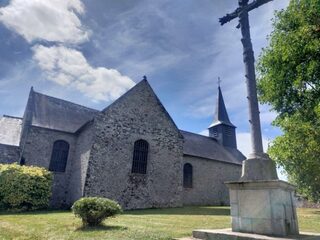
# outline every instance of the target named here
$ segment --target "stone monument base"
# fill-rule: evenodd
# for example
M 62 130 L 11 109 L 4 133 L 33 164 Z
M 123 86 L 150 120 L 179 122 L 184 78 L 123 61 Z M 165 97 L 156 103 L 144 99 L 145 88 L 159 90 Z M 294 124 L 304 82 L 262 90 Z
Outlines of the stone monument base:
M 275 237 L 263 235 L 248 233 L 232 232 L 231 229 L 208 230 L 203 230 L 199 229 L 200 230 L 194 230 L 193 233 L 193 238 L 185 238 L 180 240 L 194 240 L 198 239 L 213 240 L 319 240 L 320 238 L 320 234 L 308 233 L 302 233 L 298 235 L 294 236 L 280 237 Z
M 251 233 L 278 236 L 299 235 L 298 223 L 294 198 L 294 193 L 295 187 L 289 183 L 279 180 L 269 180 L 267 181 L 261 180 L 259 181 L 227 182 L 226 185 L 228 186 L 230 194 L 230 200 L 232 223 L 232 231 L 235 232 Z

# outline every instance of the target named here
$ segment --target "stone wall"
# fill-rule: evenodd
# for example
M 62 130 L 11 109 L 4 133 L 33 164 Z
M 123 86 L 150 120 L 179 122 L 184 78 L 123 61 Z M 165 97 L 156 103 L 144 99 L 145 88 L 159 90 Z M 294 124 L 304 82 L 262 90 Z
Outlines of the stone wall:
M 189 162 L 193 167 L 193 188 L 184 188 L 183 195 L 183 205 L 229 205 L 229 193 L 227 188 L 224 182 L 228 181 L 239 180 L 241 173 L 241 165 L 226 163 L 185 155 L 184 154 L 183 160 L 184 164 Z
M 76 149 L 73 162 L 72 160 L 72 172 L 70 177 L 69 190 L 69 201 L 71 204 L 83 196 L 84 185 L 86 177 L 88 162 L 90 155 L 92 145 L 93 131 L 92 127 L 92 123 L 89 123 L 78 135 L 76 143 Z
M 70 146 L 69 151 L 67 164 L 65 172 L 54 172 L 54 179 L 52 189 L 52 194 L 51 207 L 62 207 L 70 205 L 67 201 L 68 189 L 68 184 L 69 176 L 71 172 L 71 162 L 72 162 L 75 150 L 75 145 L 76 137 L 72 134 L 67 133 L 38 127 L 31 126 L 29 129 L 23 153 L 22 155 L 25 159 L 26 165 L 31 165 L 43 167 L 48 169 L 49 167 L 53 145 L 55 141 L 59 140 L 63 140 L 68 142 Z
M 0 163 L 10 164 L 11 163 L 17 162 L 19 161 L 19 157 L 20 151 L 18 146 L 14 146 L 2 144 L 0 144 Z
M 126 209 L 161 207 L 172 207 L 181 206 L 182 180 L 182 149 L 183 139 L 175 125 L 155 95 L 146 81 L 142 81 L 105 110 L 96 118 L 94 126 L 96 134 L 94 140 L 94 144 L 91 151 L 85 188 L 85 196 L 101 196 L 110 198 L 116 200 Z M 140 139 L 145 139 L 149 144 L 148 162 L 146 174 L 131 174 L 134 142 Z

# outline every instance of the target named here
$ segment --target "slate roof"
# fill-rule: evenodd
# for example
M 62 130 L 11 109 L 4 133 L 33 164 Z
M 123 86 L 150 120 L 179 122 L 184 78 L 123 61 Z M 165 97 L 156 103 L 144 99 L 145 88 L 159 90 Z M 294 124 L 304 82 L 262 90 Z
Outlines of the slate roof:
M 231 122 L 229 119 L 228 115 L 224 101 L 220 86 L 218 88 L 218 92 L 216 104 L 215 115 L 213 122 L 209 127 L 209 128 L 217 125 L 222 124 L 228 125 L 234 127 L 235 127 Z
M 0 118 L 0 144 L 10 145 L 15 146 L 19 146 L 21 132 L 22 126 L 22 119 L 20 118 L 5 115 Z
M 32 112 L 32 125 L 35 126 L 73 133 L 77 131 L 78 129 L 89 121 L 91 121 L 94 117 L 99 111 L 94 109 L 89 108 L 67 101 L 49 96 L 39 93 L 35 92 L 31 89 L 33 95 Z
M 180 130 L 184 138 L 184 148 L 183 150 L 185 155 L 195 156 L 198 157 L 225 162 L 241 165 L 243 160 L 246 158 L 236 149 L 232 149 L 232 151 L 224 147 L 217 142 L 216 139 L 185 131 Z
M 100 111 L 82 106 L 74 103 L 46 95 L 36 92 L 31 89 L 29 100 L 31 102 L 29 110 L 32 112 L 32 125 L 66 132 L 75 133 L 78 131 L 95 117 Z M 184 139 L 184 154 L 224 162 L 241 165 L 243 160 L 245 159 L 241 152 L 236 149 L 228 148 L 222 146 L 213 138 L 181 130 L 179 131 Z M 11 129 L 12 135 L 8 134 L 1 134 L 4 130 L 1 124 L 0 135 L 0 144 L 2 135 L 6 135 L 6 141 L 8 145 L 14 144 L 18 145 L 20 137 L 22 119 L 15 118 L 15 120 L 7 120 L 7 129 Z M 145 83 L 143 80 L 141 84 Z

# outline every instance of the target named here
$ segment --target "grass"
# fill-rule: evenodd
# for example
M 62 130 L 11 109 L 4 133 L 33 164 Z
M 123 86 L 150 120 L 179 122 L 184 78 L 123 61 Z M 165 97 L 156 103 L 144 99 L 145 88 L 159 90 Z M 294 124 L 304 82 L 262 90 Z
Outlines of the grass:
M 227 207 L 182 207 L 184 208 L 164 209 L 156 209 L 127 211 L 122 215 L 106 220 L 102 226 L 91 228 L 82 228 L 80 219 L 74 217 L 72 213 L 68 211 L 54 211 L 23 213 L 0 213 L 0 239 L 33 239 L 31 240 L 44 239 L 48 240 L 55 239 L 59 240 L 68 239 L 68 240 L 75 239 L 80 240 L 85 239 L 89 239 L 130 240 L 137 239 L 141 240 L 164 239 L 171 239 L 174 237 L 179 237 L 190 236 L 193 229 L 200 228 L 209 228 L 214 229 L 230 227 L 230 209 Z M 320 232 L 320 209 L 298 209 L 299 223 L 301 231 Z

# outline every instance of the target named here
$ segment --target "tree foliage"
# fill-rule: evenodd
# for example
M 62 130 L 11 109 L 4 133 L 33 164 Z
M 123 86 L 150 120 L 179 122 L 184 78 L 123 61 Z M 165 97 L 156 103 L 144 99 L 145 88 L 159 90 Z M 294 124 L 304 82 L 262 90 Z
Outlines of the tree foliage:
M 320 0 L 291 0 L 287 9 L 277 12 L 273 21 L 273 25 L 274 29 L 269 38 L 269 46 L 263 50 L 258 62 L 258 89 L 259 97 L 262 103 L 270 104 L 275 111 L 279 113 L 274 125 L 280 127 L 283 132 L 282 136 L 276 138 L 270 148 L 269 153 L 279 165 L 283 166 L 289 175 L 289 179 L 297 184 L 299 191 L 314 200 L 320 200 Z
M 15 210 L 15 211 L 34 210 L 47 208 L 49 205 L 49 201 L 51 196 L 52 174 L 44 168 L 29 166 L 22 166 L 15 164 L 0 164 L 0 209 Z

